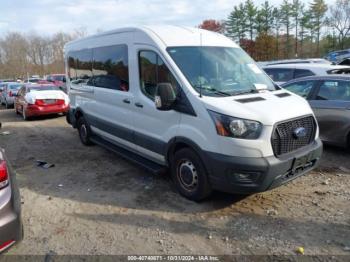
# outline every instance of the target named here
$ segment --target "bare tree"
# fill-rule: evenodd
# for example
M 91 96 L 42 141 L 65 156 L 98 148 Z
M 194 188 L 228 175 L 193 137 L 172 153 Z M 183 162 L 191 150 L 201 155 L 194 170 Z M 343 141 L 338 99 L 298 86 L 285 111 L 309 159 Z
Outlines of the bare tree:
M 350 30 L 350 0 L 337 0 L 335 4 L 336 5 L 331 6 L 330 9 L 330 15 L 328 18 L 329 24 L 338 31 L 338 41 L 341 49 L 344 49 L 344 40 L 345 38 L 348 34 Z

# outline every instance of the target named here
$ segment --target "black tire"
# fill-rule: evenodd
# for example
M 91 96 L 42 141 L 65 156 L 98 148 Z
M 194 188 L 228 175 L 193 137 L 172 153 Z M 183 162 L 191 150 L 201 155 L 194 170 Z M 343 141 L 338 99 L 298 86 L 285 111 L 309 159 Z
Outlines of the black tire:
M 90 139 L 92 134 L 90 127 L 83 116 L 80 116 L 77 122 L 77 127 L 80 139 L 83 144 L 87 146 L 93 145 L 93 143 Z
M 9 103 L 8 105 L 7 100 L 5 100 L 5 108 L 8 109 L 10 108 Z
M 171 170 L 172 178 L 174 182 L 177 189 L 181 195 L 191 200 L 195 201 L 199 201 L 204 199 L 211 195 L 212 191 L 208 178 L 207 172 L 203 163 L 199 156 L 192 150 L 188 148 L 183 148 L 185 149 L 181 149 L 175 153 L 173 160 L 171 164 Z

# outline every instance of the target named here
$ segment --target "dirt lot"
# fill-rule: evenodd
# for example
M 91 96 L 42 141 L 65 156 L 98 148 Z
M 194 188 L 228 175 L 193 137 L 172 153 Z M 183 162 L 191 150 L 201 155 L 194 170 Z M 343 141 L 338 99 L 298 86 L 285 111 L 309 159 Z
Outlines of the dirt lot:
M 23 216 L 25 237 L 23 242 L 11 249 L 7 254 L 207 254 L 294 254 L 297 247 L 301 246 L 305 248 L 305 254 L 350 254 L 350 154 L 343 150 L 326 147 L 319 169 L 286 185 L 271 191 L 246 197 L 216 193 L 208 200 L 199 204 L 184 199 L 175 192 L 167 176 L 155 177 L 112 153 L 98 146 L 86 147 L 81 144 L 76 131 L 67 124 L 64 117 L 41 118 L 25 122 L 11 110 L 1 109 L 0 120 L 4 125 L 0 131 L 11 131 L 10 135 L 0 136 L 0 145 L 5 148 L 8 156 L 17 172 L 23 201 Z M 55 167 L 46 170 L 35 166 L 36 159 L 55 163 Z

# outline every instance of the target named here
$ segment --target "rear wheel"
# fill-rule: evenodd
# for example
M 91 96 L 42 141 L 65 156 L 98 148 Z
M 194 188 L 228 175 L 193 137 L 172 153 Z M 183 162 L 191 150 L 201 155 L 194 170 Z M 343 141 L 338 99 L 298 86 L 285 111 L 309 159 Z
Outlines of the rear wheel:
M 77 122 L 77 127 L 80 139 L 83 144 L 89 146 L 93 144 L 94 143 L 90 140 L 91 136 L 91 131 L 90 127 L 83 116 L 80 116 Z
M 175 184 L 180 194 L 189 199 L 195 201 L 199 201 L 207 197 L 211 194 L 212 190 L 208 179 L 207 172 L 199 156 L 192 150 L 188 148 L 183 148 L 185 149 L 181 149 L 175 153 L 171 168 L 172 172 L 172 177 Z

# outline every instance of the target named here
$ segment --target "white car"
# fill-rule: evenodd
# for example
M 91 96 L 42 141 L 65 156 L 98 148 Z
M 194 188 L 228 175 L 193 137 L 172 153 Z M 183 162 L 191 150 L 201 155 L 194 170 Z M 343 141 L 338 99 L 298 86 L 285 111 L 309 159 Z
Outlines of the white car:
M 321 76 L 333 74 L 346 74 L 350 73 L 350 66 L 341 66 L 328 64 L 306 63 L 305 64 L 299 63 L 294 64 L 283 64 L 263 66 L 263 69 L 270 77 L 273 80 L 278 84 L 282 84 L 291 80 L 298 78 L 310 76 Z
M 179 193 L 192 200 L 200 200 L 210 195 L 213 190 L 247 194 L 264 191 L 276 187 L 310 171 L 318 164 L 322 151 L 322 144 L 318 136 L 318 126 L 309 104 L 301 97 L 278 87 L 239 46 L 221 34 L 195 28 L 171 26 L 153 26 L 147 27 L 123 28 L 74 41 L 65 45 L 66 74 L 68 91 L 71 103 L 67 121 L 78 130 L 81 142 L 86 145 L 100 144 L 155 173 L 169 170 Z

